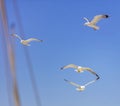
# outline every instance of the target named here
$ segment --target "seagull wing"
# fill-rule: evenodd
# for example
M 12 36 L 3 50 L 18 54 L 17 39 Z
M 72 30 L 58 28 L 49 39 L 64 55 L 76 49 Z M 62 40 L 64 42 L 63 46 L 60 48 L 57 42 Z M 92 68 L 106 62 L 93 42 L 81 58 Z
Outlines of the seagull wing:
M 70 84 L 76 87 L 80 87 L 80 85 L 71 81 L 70 81 L 66 79 L 63 80 Z
M 93 80 L 89 82 L 84 85 L 85 86 L 87 86 L 95 82 L 97 80 Z
M 11 35 L 16 37 L 21 40 L 22 40 L 22 38 L 16 34 L 11 34 Z
M 24 41 L 28 43 L 30 43 L 28 42 L 35 41 L 41 42 L 43 41 L 35 38 L 30 38 Z
M 87 21 L 88 23 L 89 21 L 89 19 L 85 17 L 83 19 Z
M 100 78 L 99 75 L 90 68 L 86 67 L 81 67 L 84 69 L 82 70 L 86 70 L 97 76 L 97 80 Z
M 110 16 L 106 15 L 96 15 L 91 22 L 93 24 L 95 24 L 99 21 L 104 18 L 108 18 Z
M 61 70 L 69 68 L 76 68 L 74 69 L 78 68 L 78 66 L 73 64 L 71 64 L 61 67 Z

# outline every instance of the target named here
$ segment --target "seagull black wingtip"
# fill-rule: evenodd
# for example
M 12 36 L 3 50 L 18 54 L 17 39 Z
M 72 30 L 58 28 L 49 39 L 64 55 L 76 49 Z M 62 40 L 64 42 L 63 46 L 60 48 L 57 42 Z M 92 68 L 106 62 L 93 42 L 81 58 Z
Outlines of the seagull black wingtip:
M 109 17 L 111 17 L 109 15 L 105 15 L 107 19 Z
M 97 74 L 97 76 L 96 80 L 100 79 L 100 78 Z
M 63 80 L 67 82 L 69 80 L 65 79 Z
M 60 70 L 63 70 L 63 67 L 61 67 Z

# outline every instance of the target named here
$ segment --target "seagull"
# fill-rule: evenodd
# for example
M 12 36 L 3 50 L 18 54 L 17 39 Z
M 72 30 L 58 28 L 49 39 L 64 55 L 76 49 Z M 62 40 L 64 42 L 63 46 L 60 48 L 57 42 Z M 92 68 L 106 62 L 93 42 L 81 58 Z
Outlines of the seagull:
M 99 28 L 100 27 L 96 26 L 96 23 L 102 19 L 104 18 L 108 18 L 110 16 L 106 14 L 102 15 L 98 15 L 94 16 L 94 17 L 90 22 L 86 17 L 82 18 L 88 22 L 84 22 L 86 23 L 83 25 L 90 27 L 91 27 L 95 30 L 98 30 Z
M 95 82 L 97 80 L 93 80 L 83 85 L 80 85 L 74 82 L 70 81 L 66 79 L 63 80 L 70 84 L 76 87 L 76 90 L 80 92 L 80 91 L 84 91 L 86 86 L 87 86 Z
M 85 70 L 90 72 L 96 76 L 98 81 L 99 77 L 100 78 L 91 68 L 87 67 L 82 67 L 74 64 L 71 64 L 61 67 L 61 71 L 62 70 L 69 68 L 74 68 L 76 72 L 80 73 L 85 71 Z
M 19 36 L 17 34 L 13 34 L 11 35 L 17 37 L 20 41 L 20 43 L 26 46 L 30 46 L 29 42 L 30 43 L 32 41 L 42 42 L 43 41 L 35 38 L 30 38 L 26 40 L 24 40 Z

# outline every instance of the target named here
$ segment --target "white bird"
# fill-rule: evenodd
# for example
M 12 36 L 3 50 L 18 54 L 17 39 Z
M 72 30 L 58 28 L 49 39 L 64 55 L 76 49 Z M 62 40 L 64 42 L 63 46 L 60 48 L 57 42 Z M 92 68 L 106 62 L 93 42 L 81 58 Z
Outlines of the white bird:
M 80 85 L 74 82 L 70 81 L 66 79 L 63 80 L 70 84 L 74 86 L 75 86 L 77 91 L 81 91 L 85 90 L 85 87 L 95 82 L 97 80 L 93 80 L 83 85 Z
M 42 42 L 43 41 L 35 38 L 30 38 L 26 40 L 24 40 L 19 36 L 16 34 L 10 34 L 13 36 L 17 37 L 20 41 L 20 43 L 26 46 L 30 46 L 29 42 L 30 43 L 32 41 Z
M 104 14 L 106 15 L 98 15 L 94 16 L 94 17 L 90 22 L 86 17 L 82 18 L 87 21 L 84 25 L 90 27 L 91 27 L 95 30 L 98 30 L 99 28 L 96 24 L 97 22 L 104 18 L 108 18 L 110 16 L 108 15 Z
M 80 72 L 79 73 L 86 71 L 85 70 L 90 72 L 96 76 L 97 76 L 97 80 L 100 78 L 91 68 L 87 67 L 82 67 L 74 64 L 71 64 L 61 67 L 61 71 L 62 70 L 69 68 L 74 68 L 76 72 Z

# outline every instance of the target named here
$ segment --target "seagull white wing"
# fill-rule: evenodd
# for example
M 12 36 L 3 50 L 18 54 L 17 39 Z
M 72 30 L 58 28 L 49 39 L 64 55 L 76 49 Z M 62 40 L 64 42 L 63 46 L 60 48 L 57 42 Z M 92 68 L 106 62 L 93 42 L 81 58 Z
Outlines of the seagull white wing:
M 70 84 L 76 87 L 80 87 L 80 85 L 71 81 L 70 81 L 66 79 L 63 80 Z
M 11 35 L 16 37 L 21 40 L 22 40 L 22 38 L 16 34 L 11 34 Z
M 87 21 L 88 22 L 89 22 L 88 18 L 84 17 L 83 19 Z
M 85 70 L 88 71 L 95 75 L 96 77 L 97 75 L 97 80 L 100 78 L 99 75 L 90 68 L 86 67 L 82 67 L 84 71 Z
M 40 42 L 41 41 L 42 43 L 42 40 L 41 40 L 34 38 L 30 38 L 24 41 L 28 43 L 32 41 L 36 41 Z
M 61 70 L 69 68 L 76 68 L 74 69 L 78 68 L 78 66 L 73 64 L 71 64 L 61 67 Z
M 85 86 L 87 86 L 95 82 L 97 80 L 93 80 L 89 82 L 84 85 Z
M 96 15 L 91 22 L 93 24 L 95 24 L 99 21 L 104 18 L 108 18 L 110 16 L 106 15 Z

